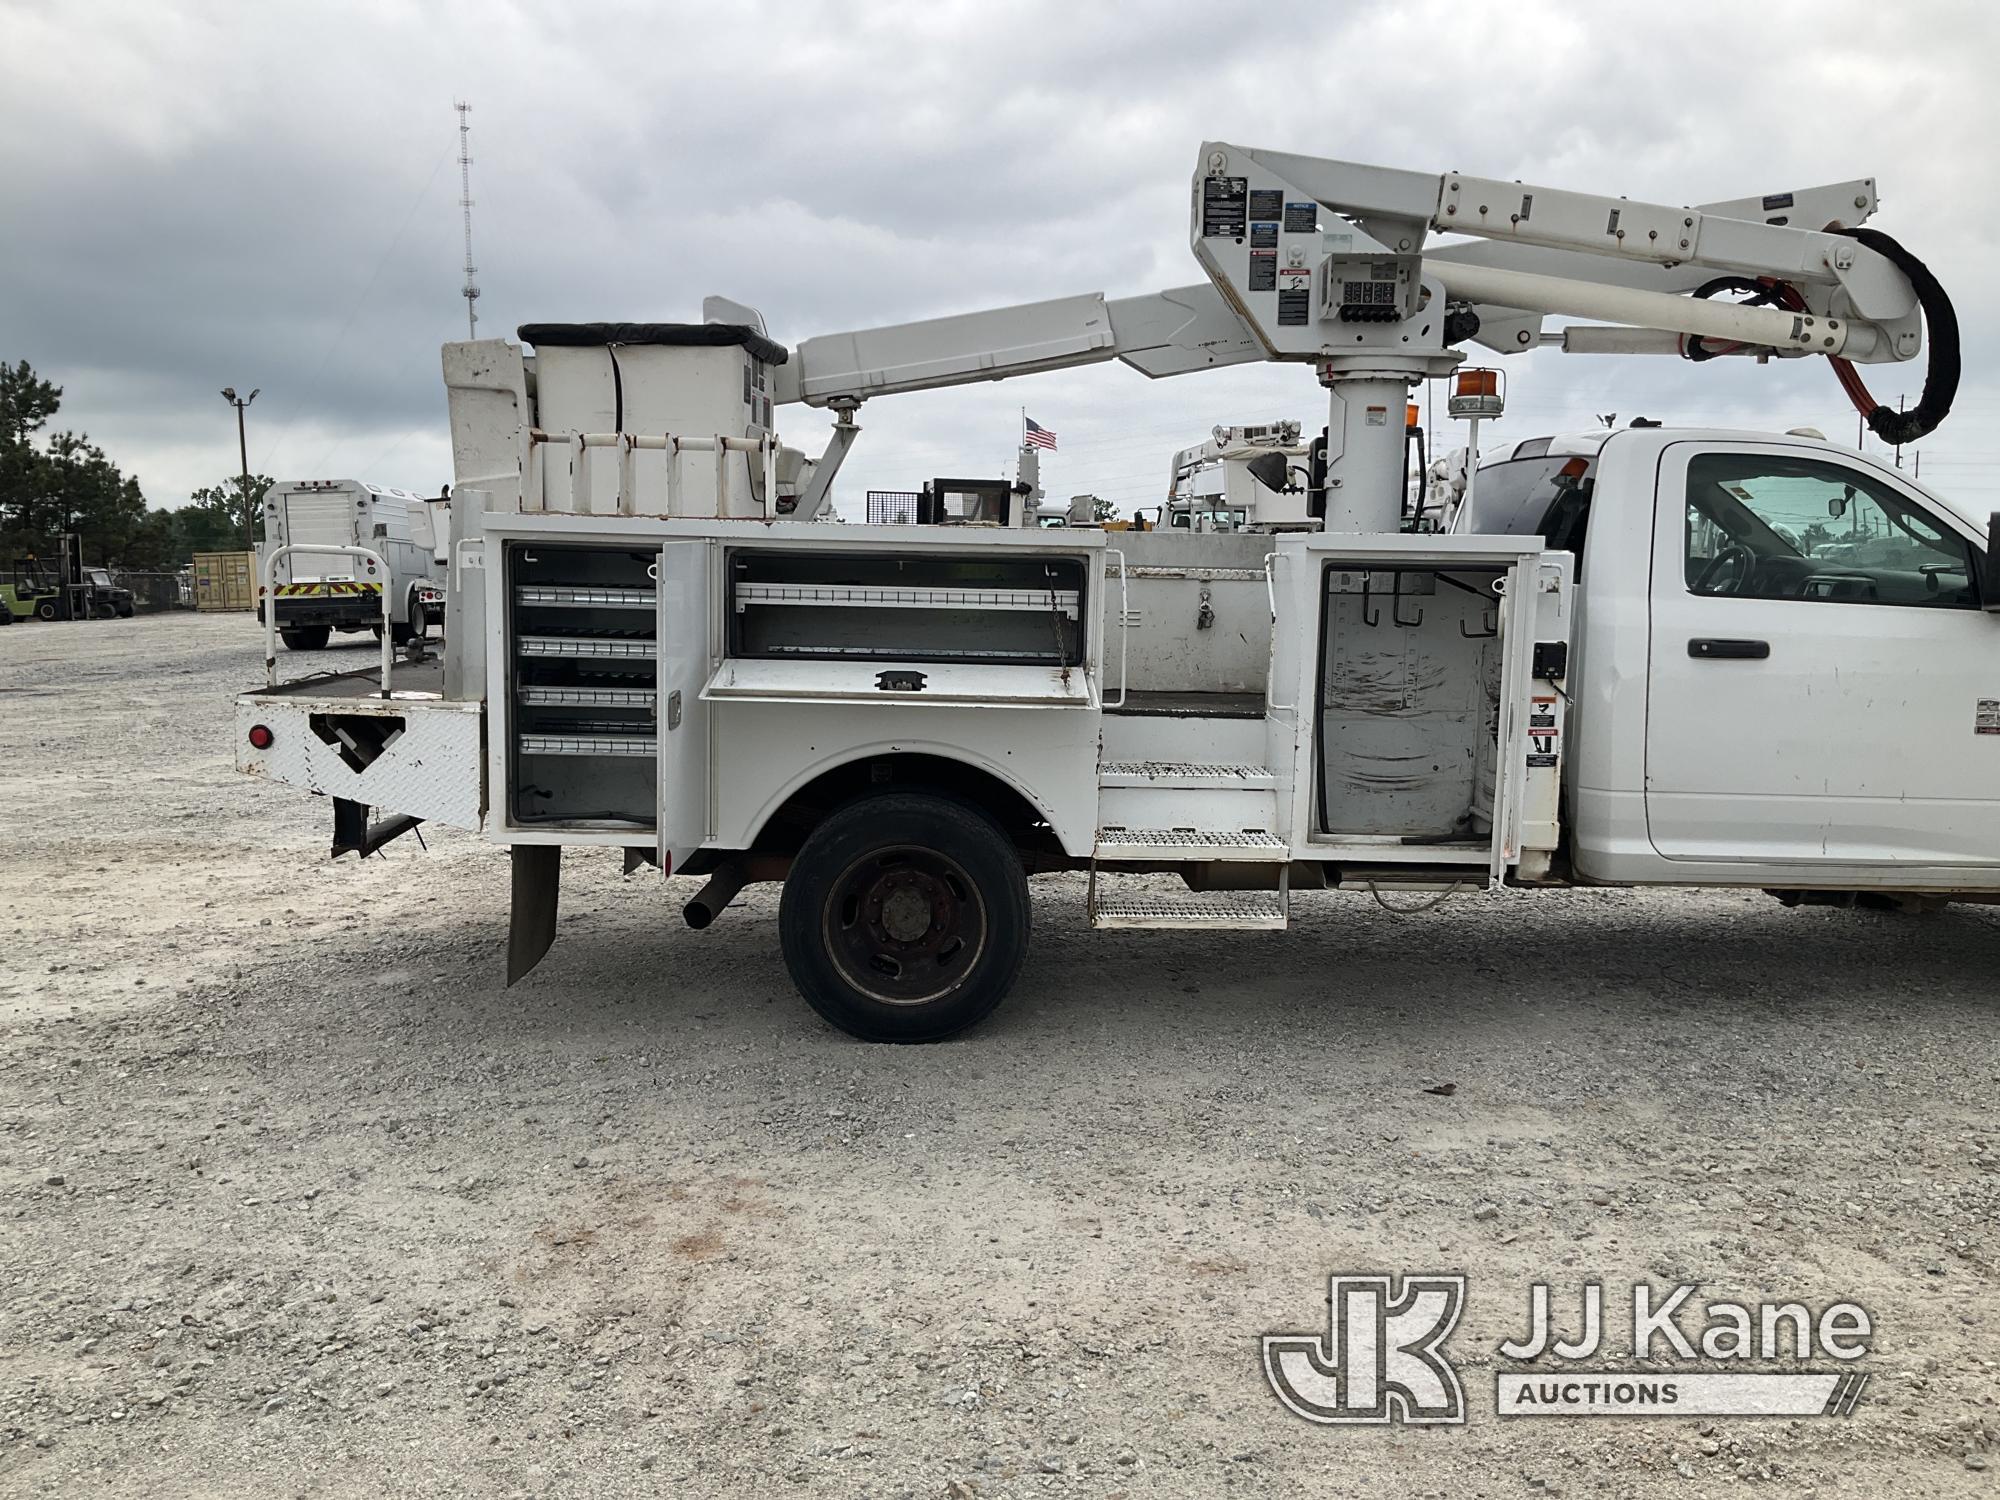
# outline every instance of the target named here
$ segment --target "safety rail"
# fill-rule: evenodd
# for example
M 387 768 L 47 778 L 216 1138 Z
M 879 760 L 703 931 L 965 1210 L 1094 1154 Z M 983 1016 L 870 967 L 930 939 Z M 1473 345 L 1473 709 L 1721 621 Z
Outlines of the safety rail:
M 273 549 L 264 562 L 262 602 L 266 637 L 267 686 L 275 689 L 278 633 L 275 569 L 278 561 L 289 554 L 300 551 L 350 556 L 364 560 L 381 576 L 378 594 L 381 606 L 380 642 L 381 650 L 380 697 L 391 698 L 391 676 L 394 647 L 392 621 L 391 572 L 382 556 L 366 547 L 317 544 L 288 544 Z
M 731 453 L 758 455 L 762 472 L 763 506 L 766 518 L 777 516 L 777 467 L 779 440 L 774 432 L 757 438 L 711 437 L 682 437 L 671 434 L 554 432 L 530 428 L 529 471 L 524 481 L 522 505 L 523 512 L 550 512 L 549 448 L 562 447 L 569 459 L 567 513 L 637 515 L 638 455 L 643 452 L 666 453 L 666 515 L 682 516 L 682 455 L 712 452 L 715 460 L 716 514 L 723 515 L 728 491 L 728 460 Z M 593 505 L 590 452 L 599 449 L 612 449 L 618 452 L 618 486 L 614 512 L 599 512 Z

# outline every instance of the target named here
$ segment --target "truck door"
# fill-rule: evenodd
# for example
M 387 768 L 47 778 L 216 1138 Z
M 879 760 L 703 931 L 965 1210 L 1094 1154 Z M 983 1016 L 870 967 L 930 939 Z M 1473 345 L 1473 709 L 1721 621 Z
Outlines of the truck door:
M 1966 870 L 1973 885 L 2000 884 L 2000 622 L 1979 607 L 1980 550 L 1963 525 L 1885 475 L 1818 450 L 1772 444 L 1677 443 L 1663 453 L 1655 509 L 1645 761 L 1646 812 L 1652 846 L 1668 860 L 1798 865 L 1831 875 L 1891 865 Z
M 709 541 L 691 540 L 664 543 L 657 565 L 656 763 L 658 780 L 658 849 L 662 871 L 671 875 L 708 838 L 710 798 L 709 707 L 702 694 L 716 663 L 713 578 L 715 545 Z

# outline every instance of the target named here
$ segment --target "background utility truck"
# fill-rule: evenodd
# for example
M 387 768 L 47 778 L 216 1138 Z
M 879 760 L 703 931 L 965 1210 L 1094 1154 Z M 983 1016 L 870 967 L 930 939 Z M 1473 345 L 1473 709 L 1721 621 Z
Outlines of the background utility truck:
M 274 599 L 278 634 L 292 651 L 325 648 L 332 633 L 382 629 L 384 591 L 395 643 L 425 636 L 432 625 L 443 625 L 444 576 L 429 539 L 429 500 L 413 493 L 352 480 L 296 480 L 274 484 L 264 497 L 264 540 L 259 550 L 258 619 L 264 620 L 267 603 Z M 372 552 L 372 559 L 355 556 L 356 546 Z
M 1192 243 L 1206 282 L 1130 299 L 1090 295 L 779 345 L 751 309 L 712 297 L 699 324 L 538 325 L 443 351 L 454 447 L 449 648 L 443 662 L 270 686 L 238 700 L 239 767 L 334 799 L 334 850 L 368 853 L 425 818 L 480 831 L 513 858 L 510 981 L 540 962 L 555 935 L 562 851 L 597 844 L 668 873 L 706 875 L 684 917 L 706 927 L 748 881 L 783 880 L 778 939 L 797 987 L 830 1022 L 871 1040 L 934 1040 L 978 1021 L 1007 993 L 1027 951 L 1030 872 L 1085 870 L 1097 928 L 1282 928 L 1301 889 L 1443 894 L 1476 886 L 1705 885 L 2000 898 L 2000 585 L 1983 521 L 1864 456 L 1804 437 L 1649 428 L 1599 435 L 1586 452 L 1544 454 L 1508 506 L 1496 480 L 1448 533 L 1404 525 L 1407 392 L 1458 367 L 1463 344 L 1767 357 L 1826 354 L 1885 439 L 1908 442 L 1942 418 L 1956 379 L 1956 324 L 1935 280 L 1887 236 L 1813 227 L 1870 215 L 1871 181 L 1690 209 L 1205 144 L 1194 175 Z M 1324 465 L 1271 467 L 1313 526 L 1265 535 L 1038 527 L 1024 505 L 987 524 L 815 526 L 866 399 L 1116 358 L 1154 377 L 1267 358 L 1312 366 L 1329 393 Z M 1916 357 L 1928 318 L 1934 346 L 1922 404 L 1902 415 L 1869 401 L 1852 363 Z M 837 416 L 819 459 L 780 444 L 773 410 L 797 401 Z M 1544 331 L 1552 312 L 1609 324 Z M 1426 250 L 1448 228 L 1477 238 Z

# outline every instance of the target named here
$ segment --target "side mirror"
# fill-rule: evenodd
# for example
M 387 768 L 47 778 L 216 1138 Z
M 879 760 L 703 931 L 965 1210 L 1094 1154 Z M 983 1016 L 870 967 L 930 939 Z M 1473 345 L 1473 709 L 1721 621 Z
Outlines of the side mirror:
M 2000 613 L 2000 511 L 1990 514 L 1986 548 L 1978 582 L 1980 601 L 1987 612 Z
M 1248 461 L 1245 468 L 1259 484 L 1275 493 L 1284 493 L 1288 480 L 1288 465 L 1286 455 L 1279 452 L 1268 452 Z

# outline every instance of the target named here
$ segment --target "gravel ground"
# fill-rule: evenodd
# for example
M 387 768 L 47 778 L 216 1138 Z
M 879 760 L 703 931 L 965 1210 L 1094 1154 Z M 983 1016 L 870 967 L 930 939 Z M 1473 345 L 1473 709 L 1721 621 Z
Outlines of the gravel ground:
M 1351 895 L 1306 896 L 1287 934 L 1090 934 L 1077 878 L 1036 881 L 1038 936 L 1015 998 L 973 1035 L 929 1049 L 866 1047 L 829 1030 L 791 992 L 774 941 L 775 888 L 756 888 L 704 935 L 680 927 L 686 883 L 622 877 L 615 854 L 571 858 L 559 944 L 523 986 L 501 987 L 506 861 L 474 837 L 444 831 L 360 865 L 326 861 L 327 805 L 232 773 L 229 696 L 261 675 L 258 634 L 245 617 L 176 617 L 0 630 L 0 735 L 11 813 L 0 898 L 0 1489 L 9 1495 L 828 1495 L 833 1496 L 1576 1495 L 1991 1494 L 1999 1467 L 1995 981 L 2000 912 L 1961 908 L 1922 918 L 1783 908 L 1755 893 L 1482 895 L 1402 918 Z M 1549 1279 L 1569 1305 L 1583 1279 L 1702 1283 L 1702 1295 L 1862 1301 L 1877 1319 L 1872 1385 L 1852 1419 L 1496 1421 L 1491 1348 L 1523 1327 L 1526 1284 Z M 1357 1270 L 1465 1272 L 1469 1306 L 1453 1339 L 1474 1413 L 1467 1427 L 1321 1429 L 1286 1414 L 1261 1379 L 1258 1334 L 1324 1329 L 1326 1275 Z

